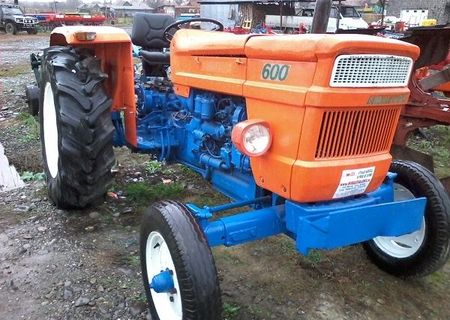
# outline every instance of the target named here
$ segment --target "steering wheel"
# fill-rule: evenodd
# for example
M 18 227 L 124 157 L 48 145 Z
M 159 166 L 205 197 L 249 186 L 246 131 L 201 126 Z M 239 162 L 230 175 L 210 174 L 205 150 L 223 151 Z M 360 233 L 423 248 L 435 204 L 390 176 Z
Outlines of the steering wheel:
M 178 30 L 182 29 L 182 26 L 185 25 L 189 24 L 193 22 L 204 22 L 212 24 L 216 26 L 208 31 L 223 31 L 224 27 L 222 23 L 214 19 L 204 18 L 193 18 L 191 19 L 183 20 L 175 22 L 166 27 L 164 31 L 164 37 L 169 43 L 173 39 L 174 35 Z

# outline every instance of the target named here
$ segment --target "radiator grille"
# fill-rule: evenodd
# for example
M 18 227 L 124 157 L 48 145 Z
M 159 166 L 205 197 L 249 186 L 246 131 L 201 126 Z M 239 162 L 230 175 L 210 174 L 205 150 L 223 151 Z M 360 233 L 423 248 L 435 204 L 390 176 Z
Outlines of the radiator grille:
M 380 108 L 368 110 L 325 111 L 323 115 L 315 156 L 316 159 L 331 158 L 336 158 L 361 155 L 380 152 L 389 150 L 393 133 L 395 130 L 400 111 L 399 107 L 393 108 Z
M 408 83 L 413 62 L 411 58 L 402 56 L 374 55 L 341 55 L 336 58 L 330 82 L 330 86 L 335 87 L 391 87 L 406 86 Z

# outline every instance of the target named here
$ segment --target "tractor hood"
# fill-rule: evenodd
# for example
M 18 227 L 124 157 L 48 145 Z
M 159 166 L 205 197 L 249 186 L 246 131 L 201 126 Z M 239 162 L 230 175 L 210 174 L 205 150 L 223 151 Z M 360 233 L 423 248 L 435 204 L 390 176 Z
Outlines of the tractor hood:
M 408 56 L 415 60 L 419 54 L 419 50 L 416 46 L 407 44 L 401 41 L 366 35 L 332 34 L 272 35 L 238 35 L 222 32 L 213 32 L 188 29 L 182 29 L 176 33 L 171 45 L 171 50 L 176 55 L 205 56 L 229 56 L 296 61 L 316 61 L 321 58 L 334 57 L 340 54 L 350 54 L 363 51 L 367 53 L 388 53 L 396 55 Z

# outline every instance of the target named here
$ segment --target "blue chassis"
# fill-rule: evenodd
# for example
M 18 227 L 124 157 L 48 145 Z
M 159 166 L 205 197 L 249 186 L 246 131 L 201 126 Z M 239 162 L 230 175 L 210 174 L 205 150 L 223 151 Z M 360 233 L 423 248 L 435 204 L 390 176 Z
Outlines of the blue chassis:
M 283 233 L 296 240 L 296 249 L 303 254 L 307 254 L 310 249 L 330 249 L 362 242 L 372 239 L 378 236 L 398 236 L 412 232 L 420 228 L 424 215 L 426 203 L 426 198 L 418 198 L 401 201 L 394 201 L 394 173 L 388 173 L 384 183 L 375 191 L 361 196 L 348 199 L 310 204 L 298 203 L 286 200 L 284 204 L 276 205 L 277 197 L 268 196 L 246 201 L 236 202 L 215 207 L 206 207 L 200 208 L 192 204 L 187 205 L 201 226 L 211 247 L 221 245 L 232 246 Z M 252 209 L 245 212 L 216 219 L 212 218 L 214 213 L 226 210 L 247 206 L 252 205 L 259 209 Z

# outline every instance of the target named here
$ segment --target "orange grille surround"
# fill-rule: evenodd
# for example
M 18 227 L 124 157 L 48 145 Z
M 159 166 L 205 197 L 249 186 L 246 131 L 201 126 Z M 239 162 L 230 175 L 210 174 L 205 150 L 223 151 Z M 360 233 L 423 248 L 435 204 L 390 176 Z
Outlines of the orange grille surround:
M 353 157 L 389 151 L 392 140 L 392 136 L 395 131 L 401 108 L 400 106 L 392 107 L 337 110 L 323 112 L 322 120 L 315 153 L 315 160 L 326 159 Z

